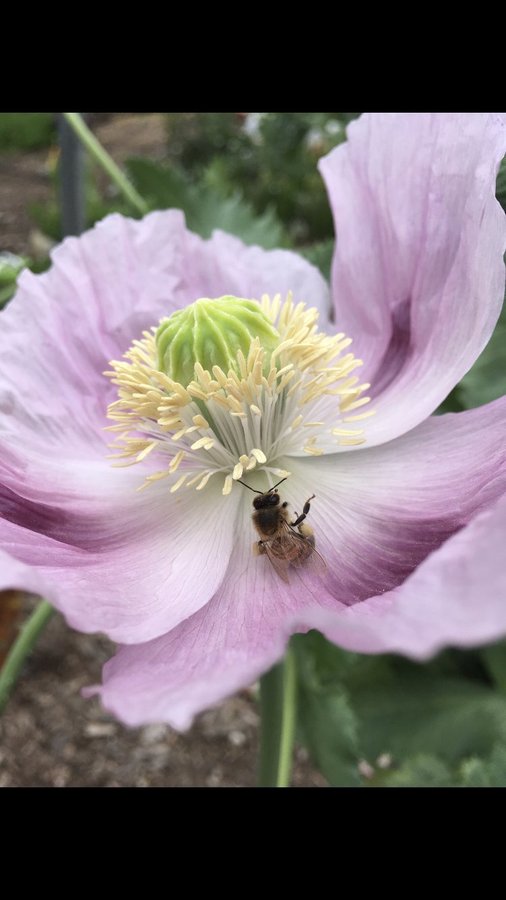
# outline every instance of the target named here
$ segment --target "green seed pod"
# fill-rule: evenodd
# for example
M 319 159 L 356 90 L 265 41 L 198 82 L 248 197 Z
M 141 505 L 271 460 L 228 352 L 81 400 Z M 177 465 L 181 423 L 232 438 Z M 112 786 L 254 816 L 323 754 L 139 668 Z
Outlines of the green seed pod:
M 257 302 L 230 296 L 226 296 L 216 299 L 200 299 L 161 322 L 156 333 L 159 369 L 186 387 L 194 378 L 194 367 L 197 362 L 211 373 L 213 365 L 219 366 L 226 374 L 231 369 L 238 373 L 237 352 L 241 351 L 247 357 L 252 339 L 258 338 L 263 348 L 270 354 L 280 342 L 280 335 L 262 311 Z

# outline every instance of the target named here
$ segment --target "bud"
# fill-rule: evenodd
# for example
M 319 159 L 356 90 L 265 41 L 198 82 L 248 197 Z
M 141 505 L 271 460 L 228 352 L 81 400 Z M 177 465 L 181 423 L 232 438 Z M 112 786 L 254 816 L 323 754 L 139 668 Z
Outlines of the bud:
M 280 342 L 280 335 L 255 301 L 228 296 L 215 299 L 200 299 L 161 322 L 155 337 L 158 354 L 158 368 L 185 387 L 194 379 L 194 367 L 197 362 L 210 373 L 214 366 L 219 366 L 226 374 L 231 369 L 240 374 L 236 355 L 240 349 L 247 358 L 252 340 L 258 338 L 263 348 L 270 354 Z

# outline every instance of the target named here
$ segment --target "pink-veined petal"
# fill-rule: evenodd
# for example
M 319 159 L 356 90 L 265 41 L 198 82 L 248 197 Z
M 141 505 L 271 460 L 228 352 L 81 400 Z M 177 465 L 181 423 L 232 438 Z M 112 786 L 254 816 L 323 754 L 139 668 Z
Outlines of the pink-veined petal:
M 287 250 L 264 250 L 257 246 L 246 247 L 239 238 L 216 229 L 209 241 L 204 241 L 194 234 L 187 232 L 186 252 L 188 261 L 186 290 L 197 298 L 201 296 L 219 296 L 226 294 L 259 300 L 264 292 L 272 297 L 279 292 L 283 300 L 291 290 L 296 302 L 305 302 L 308 307 L 316 307 L 320 315 L 320 326 L 322 330 L 330 330 L 331 301 L 327 284 L 317 268 L 295 253 Z M 219 291 L 214 285 L 222 286 Z
M 316 606 L 305 612 L 302 618 L 305 628 L 317 628 L 331 640 L 349 650 L 368 653 L 393 652 L 424 660 L 448 645 L 470 647 L 497 640 L 506 635 L 506 567 L 504 563 L 504 542 L 506 531 L 506 497 L 504 494 L 495 504 L 479 513 L 471 522 L 430 555 L 399 588 L 345 610 L 333 611 Z
M 321 309 L 328 308 L 328 289 L 318 270 L 291 251 L 265 251 L 258 247 L 247 247 L 238 239 L 217 231 L 208 241 L 186 230 L 181 211 L 153 212 L 140 221 L 128 219 L 114 213 L 79 238 L 68 238 L 52 253 L 53 265 L 48 272 L 37 276 L 26 270 L 21 276 L 16 296 L 1 314 L 0 345 L 0 411 L 2 415 L 2 441 L 10 438 L 16 448 L 26 442 L 42 448 L 40 452 L 77 455 L 83 446 L 87 458 L 103 454 L 105 416 L 108 404 L 117 397 L 115 387 L 102 375 L 111 359 L 119 359 L 131 344 L 162 317 L 202 296 L 233 294 L 260 299 L 262 293 L 285 293 L 292 288 L 296 295 Z
M 327 560 L 330 572 L 325 584 L 336 598 L 350 605 L 396 587 L 436 548 L 506 490 L 506 397 L 472 411 L 433 417 L 395 441 L 356 453 L 328 455 L 306 461 L 285 457 L 280 464 L 293 474 L 283 487 L 284 493 L 300 514 L 303 500 L 315 493 L 308 522 L 314 528 L 319 550 Z
M 137 493 L 139 474 L 123 468 L 121 489 L 103 466 L 93 473 L 93 481 L 81 495 L 76 487 L 72 504 L 66 494 L 62 503 L 34 501 L 7 488 L 0 488 L 3 517 L 0 521 L 0 546 L 4 552 L 4 562 L 0 570 L 0 588 L 20 588 L 41 594 L 64 613 L 70 625 L 85 632 L 103 631 L 116 641 L 131 643 L 148 640 L 169 630 L 203 606 L 218 588 L 226 571 L 234 539 L 234 526 L 239 496 L 228 498 L 226 517 L 222 513 L 221 483 L 210 482 L 204 492 L 181 489 L 170 495 L 168 480 L 159 482 L 145 492 Z
M 376 416 L 367 423 L 367 446 L 387 441 L 411 429 L 431 414 L 470 367 L 488 341 L 498 317 L 504 294 L 505 216 L 495 198 L 495 181 L 499 162 L 506 151 L 506 127 L 499 114 L 376 114 L 365 115 L 348 127 L 349 140 L 320 161 L 334 215 L 337 239 L 332 272 L 332 286 L 337 326 L 354 339 L 352 351 L 366 363 L 360 377 L 371 382 Z
M 113 467 L 108 458 L 111 435 L 105 431 L 107 406 L 116 396 L 116 389 L 103 374 L 111 358 L 119 358 L 132 342 L 164 315 L 200 297 L 233 293 L 260 298 L 263 292 L 298 290 L 322 308 L 328 300 L 328 289 L 316 269 L 289 251 L 265 251 L 218 232 L 208 242 L 186 230 L 182 213 L 169 211 L 149 214 L 140 222 L 112 215 L 79 238 L 69 238 L 53 252 L 53 266 L 45 275 L 22 274 L 16 297 L 0 315 L 0 546 L 17 562 L 3 571 L 4 583 L 42 592 L 64 612 L 72 625 L 85 631 L 102 630 L 121 642 L 146 640 L 169 629 L 206 603 L 218 585 L 228 562 L 236 501 L 225 501 L 217 487 L 216 510 L 208 511 L 216 492 L 210 484 L 204 493 L 169 494 L 167 481 L 139 496 L 135 492 L 149 470 L 163 468 L 153 454 L 133 471 Z M 227 503 L 227 517 L 220 515 L 222 503 Z
M 102 687 L 89 689 L 87 693 L 100 693 L 105 707 L 127 724 L 136 725 L 164 720 L 181 731 L 189 727 L 195 714 L 252 682 L 282 657 L 291 632 L 290 623 L 305 606 L 317 603 L 327 594 L 320 584 L 314 584 L 302 569 L 293 570 L 290 586 L 281 580 L 266 558 L 252 556 L 253 528 L 250 520 L 251 506 L 249 499 L 242 506 L 234 550 L 226 576 L 220 589 L 207 606 L 166 635 L 148 643 L 137 646 L 121 647 L 117 654 L 104 668 Z
M 163 719 L 177 728 L 187 728 L 196 713 L 256 679 L 281 657 L 290 634 L 331 622 L 334 635 L 341 626 L 344 635 L 358 630 L 351 610 L 363 608 L 364 631 L 374 641 L 374 602 L 364 599 L 403 582 L 415 567 L 506 488 L 506 460 L 502 437 L 506 421 L 506 403 L 500 401 L 469 413 L 434 418 L 394 443 L 364 453 L 305 460 L 284 459 L 282 464 L 291 465 L 292 475 L 279 491 L 299 513 L 311 492 L 316 494 L 307 520 L 314 529 L 317 548 L 327 560 L 327 574 L 315 576 L 311 569 L 290 567 L 288 585 L 278 576 L 266 556 L 251 557 L 251 543 L 256 538 L 249 519 L 251 506 L 244 502 L 229 568 L 220 589 L 208 605 L 168 634 L 144 645 L 121 648 L 117 656 L 106 665 L 101 693 L 105 706 L 130 725 Z M 427 630 L 435 614 L 431 609 Z

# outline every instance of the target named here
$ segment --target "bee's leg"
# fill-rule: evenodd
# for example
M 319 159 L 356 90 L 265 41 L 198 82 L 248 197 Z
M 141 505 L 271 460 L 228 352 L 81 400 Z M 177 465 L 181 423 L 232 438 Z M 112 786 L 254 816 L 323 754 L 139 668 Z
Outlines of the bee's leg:
M 254 556 L 258 556 L 266 553 L 265 549 L 263 541 L 253 542 L 253 554 Z
M 313 529 L 309 525 L 305 524 L 298 524 L 298 530 L 301 536 L 305 539 L 307 543 L 311 544 L 314 549 L 315 543 L 315 539 Z
M 313 494 L 305 503 L 303 509 L 303 513 L 295 519 L 295 521 L 291 523 L 291 527 L 295 527 L 300 525 L 309 513 L 310 509 L 310 501 L 316 497 Z

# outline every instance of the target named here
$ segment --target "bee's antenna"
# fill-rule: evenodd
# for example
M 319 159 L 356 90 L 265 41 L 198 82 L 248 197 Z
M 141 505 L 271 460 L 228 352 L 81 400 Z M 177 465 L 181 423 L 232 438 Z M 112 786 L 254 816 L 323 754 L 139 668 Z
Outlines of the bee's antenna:
M 253 492 L 261 495 L 265 493 L 266 494 L 270 493 L 275 490 L 278 486 L 286 480 L 288 476 L 283 477 L 277 484 L 270 488 L 265 492 L 259 491 L 252 488 L 250 486 L 238 479 L 238 483 L 239 483 Z
M 238 483 L 242 484 L 244 486 L 253 492 L 257 493 L 258 494 L 262 494 L 263 492 L 255 490 L 245 483 L 241 481 L 238 478 Z

